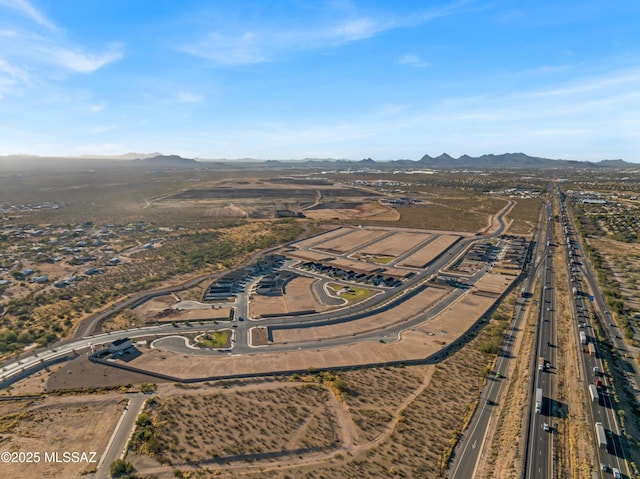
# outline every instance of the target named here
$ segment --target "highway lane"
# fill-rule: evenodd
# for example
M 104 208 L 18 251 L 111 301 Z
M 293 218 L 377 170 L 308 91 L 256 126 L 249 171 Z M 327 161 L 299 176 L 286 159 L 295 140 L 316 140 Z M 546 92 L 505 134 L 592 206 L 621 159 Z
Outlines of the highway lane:
M 547 233 L 547 246 L 544 256 L 537 329 L 538 335 L 536 346 L 536 357 L 534 365 L 534 377 L 530 412 L 525 477 L 529 479 L 536 478 L 545 479 L 553 476 L 552 462 L 553 432 L 552 418 L 554 413 L 553 390 L 553 380 L 546 365 L 552 357 L 551 341 L 555 339 L 555 295 L 551 243 L 553 228 L 551 221 Z M 542 405 L 540 413 L 536 412 L 536 392 L 539 388 L 542 392 Z M 538 365 L 540 359 L 544 362 L 541 370 Z
M 621 431 L 619 427 L 611 391 L 612 384 L 609 377 L 605 373 L 602 357 L 597 344 L 595 331 L 592 326 L 589 315 L 589 306 L 582 282 L 595 283 L 595 278 L 590 275 L 590 270 L 583 267 L 579 252 L 576 250 L 577 238 L 574 232 L 573 225 L 566 216 L 566 208 L 563 208 L 563 229 L 565 236 L 567 266 L 570 270 L 570 285 L 572 293 L 572 308 L 575 320 L 574 325 L 576 337 L 580 337 L 582 331 L 585 336 L 585 342 L 578 340 L 578 355 L 581 363 L 584 392 L 589 401 L 589 406 L 591 425 L 595 442 L 594 446 L 597 462 L 598 477 L 607 478 L 614 466 L 626 477 L 631 477 L 629 469 L 621 442 Z M 602 423 L 607 435 L 607 445 L 601 448 L 598 442 L 595 423 Z M 589 387 L 596 386 L 597 396 L 592 398 Z M 599 289 L 596 282 L 596 289 L 591 291 L 596 295 L 601 297 Z M 589 344 L 593 345 L 594 355 L 589 352 Z

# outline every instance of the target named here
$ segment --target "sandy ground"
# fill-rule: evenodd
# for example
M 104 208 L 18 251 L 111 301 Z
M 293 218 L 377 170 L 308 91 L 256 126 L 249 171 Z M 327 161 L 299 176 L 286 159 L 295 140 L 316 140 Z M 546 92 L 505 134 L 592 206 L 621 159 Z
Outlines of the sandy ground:
M 323 209 L 310 209 L 304 210 L 304 214 L 309 218 L 322 221 L 335 219 L 346 220 L 357 219 L 362 218 L 379 220 L 384 221 L 397 221 L 400 217 L 399 213 L 395 210 L 375 202 L 363 203 L 356 208 L 334 209 L 329 208 Z
M 385 255 L 397 257 L 405 253 L 416 246 L 430 238 L 433 235 L 407 232 L 395 232 L 392 236 L 385 238 L 370 245 L 361 250 L 361 253 L 375 255 Z
M 413 317 L 427 309 L 451 291 L 451 289 L 429 287 L 422 292 L 402 303 L 390 312 L 379 313 L 365 318 L 341 324 L 301 329 L 279 330 L 273 331 L 273 343 L 291 343 L 320 340 L 359 334 L 389 326 Z
M 297 250 L 291 250 L 289 247 L 278 252 L 280 254 L 286 255 L 288 257 L 294 258 L 301 259 L 305 261 L 314 261 L 318 262 L 323 261 L 331 257 L 332 256 L 326 253 L 321 253 L 313 251 Z
M 345 235 L 314 245 L 314 248 L 319 249 L 344 253 L 356 248 L 361 245 L 380 237 L 384 236 L 387 232 L 383 230 L 359 229 L 354 229 Z
M 324 304 L 317 298 L 313 291 L 313 284 L 318 281 L 317 279 L 300 276 L 293 279 L 286 284 L 285 294 L 281 296 L 262 296 L 258 294 L 254 294 L 250 303 L 249 315 L 254 319 L 266 314 L 284 314 L 294 312 L 312 310 L 318 312 L 326 311 L 332 307 Z
M 485 275 L 480 281 L 478 281 L 473 289 L 480 294 L 484 292 L 500 295 L 506 288 L 515 279 L 515 275 L 511 276 L 495 273 Z
M 425 266 L 441 253 L 447 249 L 458 240 L 461 236 L 449 235 L 443 235 L 436 238 L 424 247 L 412 255 L 402 261 L 401 265 L 404 266 L 421 268 Z
M 269 341 L 268 340 L 268 329 L 265 327 L 255 327 L 250 329 L 251 339 L 250 343 L 254 346 L 263 346 L 268 345 Z
M 338 228 L 307 239 L 302 240 L 291 245 L 297 248 L 301 248 L 310 247 L 314 245 L 329 241 L 331 239 L 336 237 L 336 236 L 345 234 L 347 231 L 351 231 L 351 228 Z
M 133 309 L 132 311 L 137 319 L 146 323 L 158 321 L 164 322 L 206 319 L 213 320 L 213 319 L 224 320 L 228 319 L 232 308 L 191 309 L 187 310 L 173 309 L 180 304 L 171 294 L 154 298 Z
M 50 376 L 46 382 L 46 387 L 47 391 L 55 391 L 61 389 L 70 389 L 88 387 L 107 387 L 118 386 L 128 384 L 139 384 L 145 382 L 158 382 L 158 379 L 133 372 L 118 369 L 89 361 L 84 353 L 76 359 L 63 364 L 59 369 Z M 148 351 L 147 347 L 140 347 L 141 352 Z M 128 364 L 123 362 L 120 359 L 121 364 Z
M 5 423 L 7 414 L 13 413 L 21 415 L 23 419 L 7 434 L 3 434 L 2 451 L 31 452 L 39 452 L 42 460 L 38 463 L 2 463 L 2 477 L 27 478 L 64 478 L 81 477 L 82 473 L 96 467 L 126 403 L 126 398 L 120 393 L 108 393 L 82 396 L 50 396 L 45 399 L 34 402 L 12 402 L 0 404 L 0 410 Z M 82 462 L 58 463 L 44 460 L 44 453 L 59 452 L 61 459 L 63 453 L 72 451 L 85 452 L 89 460 L 92 452 L 96 453 L 93 457 L 96 463 Z
M 345 270 L 362 271 L 362 272 L 371 273 L 375 271 L 384 269 L 383 265 L 348 259 L 343 258 L 339 258 L 334 260 L 328 261 L 326 263 L 332 266 L 338 267 Z

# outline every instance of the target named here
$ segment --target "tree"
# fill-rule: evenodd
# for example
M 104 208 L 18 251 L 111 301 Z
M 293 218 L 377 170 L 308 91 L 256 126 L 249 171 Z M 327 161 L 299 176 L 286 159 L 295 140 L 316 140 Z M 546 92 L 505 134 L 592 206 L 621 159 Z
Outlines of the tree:
M 110 473 L 112 477 L 119 477 L 125 474 L 127 474 L 133 471 L 133 465 L 121 459 L 118 459 L 111 463 L 110 468 Z

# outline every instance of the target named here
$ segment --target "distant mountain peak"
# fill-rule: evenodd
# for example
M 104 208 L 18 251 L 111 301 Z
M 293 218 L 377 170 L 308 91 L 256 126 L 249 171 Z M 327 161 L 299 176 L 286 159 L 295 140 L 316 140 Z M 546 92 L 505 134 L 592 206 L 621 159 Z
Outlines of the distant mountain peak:
M 159 155 L 141 159 L 132 160 L 132 164 L 140 165 L 165 166 L 179 167 L 190 166 L 194 166 L 198 164 L 197 160 L 184 158 L 178 155 Z

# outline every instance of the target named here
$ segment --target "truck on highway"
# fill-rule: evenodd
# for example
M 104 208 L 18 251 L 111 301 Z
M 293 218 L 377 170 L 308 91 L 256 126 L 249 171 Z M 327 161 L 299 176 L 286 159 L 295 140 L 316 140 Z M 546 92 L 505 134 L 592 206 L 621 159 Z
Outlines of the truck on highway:
M 596 357 L 596 351 L 595 346 L 593 343 L 589 343 L 588 346 L 588 352 L 590 356 L 592 356 Z
M 580 340 L 582 345 L 586 345 L 587 343 L 587 339 L 586 334 L 584 331 L 580 331 Z
M 592 402 L 599 402 L 599 396 L 598 391 L 596 386 L 592 384 L 589 384 L 589 390 Z
M 541 371 L 545 371 L 546 369 L 546 362 L 544 358 L 542 357 L 540 357 L 538 361 L 538 370 Z
M 607 439 L 605 431 L 603 426 L 601 422 L 596 422 L 595 426 L 596 430 L 596 434 L 599 447 L 601 449 L 607 450 Z
M 535 405 L 537 414 L 541 414 L 542 412 L 542 389 L 537 387 L 536 392 L 536 400 Z

